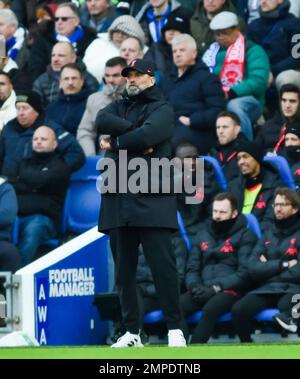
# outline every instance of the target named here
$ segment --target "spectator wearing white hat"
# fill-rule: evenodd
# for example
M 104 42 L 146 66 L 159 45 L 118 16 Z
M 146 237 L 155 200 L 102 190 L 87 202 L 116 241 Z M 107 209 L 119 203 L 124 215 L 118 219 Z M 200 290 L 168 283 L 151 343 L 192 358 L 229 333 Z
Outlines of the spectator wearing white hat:
M 216 42 L 212 43 L 203 56 L 203 60 L 209 68 L 211 72 L 219 76 L 226 97 L 228 101 L 227 106 L 227 110 L 235 113 L 240 117 L 242 130 L 249 140 L 253 140 L 253 130 L 252 123 L 256 121 L 261 115 L 265 101 L 264 95 L 267 88 L 270 70 L 270 66 L 267 54 L 259 45 L 255 44 L 246 38 L 240 31 L 238 18 L 235 13 L 224 11 L 215 16 L 210 23 L 210 29 L 213 30 Z

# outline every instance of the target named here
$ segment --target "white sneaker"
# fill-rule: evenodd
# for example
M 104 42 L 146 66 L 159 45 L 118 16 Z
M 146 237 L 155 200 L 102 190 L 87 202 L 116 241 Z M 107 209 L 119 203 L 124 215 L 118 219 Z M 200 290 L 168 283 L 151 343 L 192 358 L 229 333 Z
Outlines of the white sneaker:
M 127 332 L 117 340 L 117 342 L 110 346 L 113 348 L 117 348 L 136 347 L 143 347 L 140 337 L 138 334 L 132 334 L 129 332 Z
M 168 346 L 171 347 L 186 347 L 186 341 L 182 331 L 179 329 L 173 329 L 168 331 Z

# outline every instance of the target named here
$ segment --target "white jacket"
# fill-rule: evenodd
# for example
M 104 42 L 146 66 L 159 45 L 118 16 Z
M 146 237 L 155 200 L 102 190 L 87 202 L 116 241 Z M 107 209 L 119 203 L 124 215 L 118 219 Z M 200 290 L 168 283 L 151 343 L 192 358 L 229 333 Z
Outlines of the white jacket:
M 95 39 L 88 47 L 85 52 L 83 59 L 88 71 L 97 79 L 100 84 L 102 82 L 105 70 L 105 65 L 108 60 L 114 57 L 119 56 L 119 48 L 114 45 L 109 39 L 108 33 L 101 33 L 99 38 Z
M 4 125 L 17 116 L 16 107 L 15 108 L 16 95 L 14 91 L 13 90 L 10 96 L 9 96 L 0 109 L 0 131 L 2 131 Z

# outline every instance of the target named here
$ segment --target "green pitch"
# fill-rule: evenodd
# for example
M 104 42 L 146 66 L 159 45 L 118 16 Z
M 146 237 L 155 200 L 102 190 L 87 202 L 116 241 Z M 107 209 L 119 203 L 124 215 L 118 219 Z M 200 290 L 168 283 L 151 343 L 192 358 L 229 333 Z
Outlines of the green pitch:
M 186 359 L 235 358 L 239 359 L 244 358 L 280 359 L 296 358 L 300 358 L 300 344 L 294 343 L 288 344 L 271 344 L 235 345 L 224 344 L 212 345 L 196 345 L 185 348 L 169 348 L 166 346 L 147 346 L 144 348 L 137 348 L 115 349 L 100 346 L 74 347 L 52 347 L 18 348 L 0 348 L 0 358 L 18 358 L 69 359 L 138 359 Z

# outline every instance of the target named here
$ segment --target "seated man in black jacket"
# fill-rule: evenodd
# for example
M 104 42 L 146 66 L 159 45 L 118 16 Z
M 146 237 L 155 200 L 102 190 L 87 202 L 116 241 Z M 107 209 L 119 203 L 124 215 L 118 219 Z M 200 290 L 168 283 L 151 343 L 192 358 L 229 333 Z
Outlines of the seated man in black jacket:
M 231 307 L 237 300 L 242 292 L 246 289 L 248 281 L 247 264 L 251 251 L 256 242 L 256 238 L 252 232 L 247 229 L 247 222 L 246 217 L 238 213 L 236 200 L 231 193 L 220 193 L 215 198 L 213 204 L 212 219 L 205 229 L 199 230 L 193 242 L 193 246 L 187 262 L 186 285 L 188 291 L 181 296 L 181 304 L 183 313 L 188 316 L 198 310 L 202 309 L 202 316 L 192 335 L 191 343 L 206 343 L 213 332 L 218 317 L 230 311 Z
M 292 302 L 293 294 L 300 294 L 300 265 L 298 261 L 300 246 L 300 217 L 299 213 L 300 205 L 300 199 L 296 193 L 290 189 L 283 187 L 276 190 L 273 204 L 275 219 L 265 231 L 262 238 L 255 247 L 248 264 L 248 270 L 257 287 L 234 305 L 232 312 L 234 325 L 239 337 L 242 342 L 252 342 L 251 333 L 253 319 L 257 313 L 265 308 L 272 307 L 279 307 L 280 313 L 274 317 L 280 325 L 286 329 L 294 332 L 298 329 L 291 317 L 291 310 L 294 304 Z
M 19 167 L 19 171 L 17 177 L 11 178 L 11 182 L 16 190 L 19 210 L 19 232 L 20 234 L 18 247 L 22 258 L 22 264 L 25 265 L 31 262 L 40 245 L 44 242 L 56 236 L 60 225 L 61 213 L 63 208 L 65 196 L 69 182 L 70 174 L 70 169 L 66 163 L 56 150 L 58 145 L 54 131 L 50 128 L 46 126 L 41 126 L 35 132 L 33 136 L 32 145 L 33 153 L 32 157 L 22 161 Z

